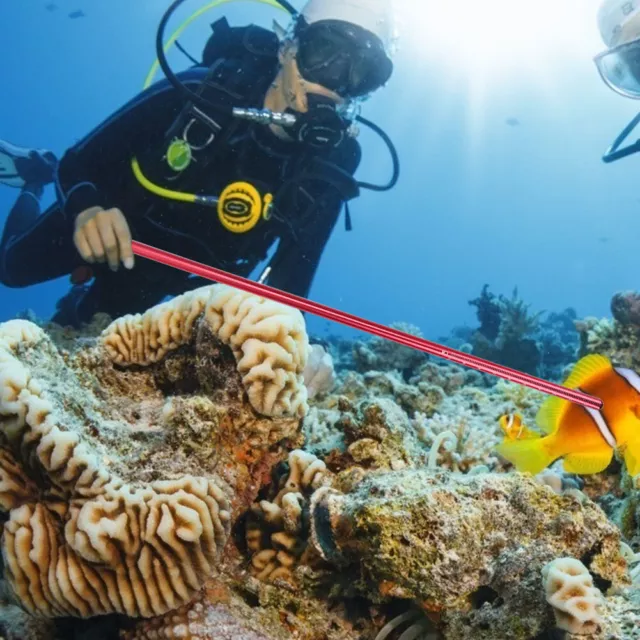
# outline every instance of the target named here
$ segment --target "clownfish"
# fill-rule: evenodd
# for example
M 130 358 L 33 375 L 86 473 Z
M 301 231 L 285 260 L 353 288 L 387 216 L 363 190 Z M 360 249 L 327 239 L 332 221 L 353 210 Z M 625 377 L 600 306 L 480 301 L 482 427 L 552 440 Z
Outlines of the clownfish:
M 601 399 L 604 403 L 600 410 L 591 409 L 556 397 L 549 397 L 540 408 L 536 418 L 536 423 L 544 433 L 540 435 L 530 431 L 526 437 L 513 430 L 513 424 L 505 433 L 505 438 L 496 451 L 513 464 L 518 471 L 536 474 L 558 459 L 562 459 L 565 472 L 583 475 L 597 473 L 604 470 L 612 460 L 615 450 L 622 455 L 628 471 L 632 477 L 640 473 L 640 376 L 632 370 L 614 367 L 608 359 L 601 355 L 589 355 L 579 361 L 563 384 L 567 388 L 577 389 Z
M 516 413 L 514 414 L 505 414 L 499 418 L 499 424 L 505 435 L 505 440 L 510 441 L 533 438 L 539 436 L 538 433 L 529 429 L 523 424 L 521 415 Z

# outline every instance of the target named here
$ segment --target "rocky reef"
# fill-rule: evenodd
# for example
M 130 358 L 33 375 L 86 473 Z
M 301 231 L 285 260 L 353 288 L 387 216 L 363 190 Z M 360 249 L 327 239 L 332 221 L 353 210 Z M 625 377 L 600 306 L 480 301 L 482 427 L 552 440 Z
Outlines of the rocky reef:
M 415 640 L 419 639 L 542 640 L 558 633 L 601 639 L 640 637 L 640 607 L 635 589 L 640 559 L 640 487 L 618 467 L 583 481 L 551 469 L 534 478 L 514 472 L 494 451 L 501 438 L 498 417 L 516 411 L 530 424 L 542 399 L 538 393 L 428 358 L 403 347 L 377 340 L 310 345 L 302 315 L 292 309 L 217 284 L 179 296 L 141 314 L 97 323 L 79 334 L 21 319 L 0 324 L 0 508 L 3 514 L 0 636 L 7 639 L 185 640 Z M 495 339 L 508 333 L 487 306 L 482 314 Z M 524 327 L 540 323 L 515 298 L 502 302 L 519 310 Z M 566 329 L 567 313 L 551 318 L 556 333 Z
M 601 318 L 589 317 L 579 320 L 575 323 L 580 335 L 580 354 L 600 353 L 609 357 L 616 365 L 628 367 L 640 371 L 640 294 L 633 292 L 621 292 L 613 296 L 611 303 L 612 318 Z

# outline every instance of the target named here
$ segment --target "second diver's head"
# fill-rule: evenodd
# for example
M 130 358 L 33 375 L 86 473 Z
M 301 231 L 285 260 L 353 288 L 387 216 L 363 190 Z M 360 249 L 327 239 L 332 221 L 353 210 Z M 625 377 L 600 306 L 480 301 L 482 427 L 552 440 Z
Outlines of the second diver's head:
M 604 82 L 613 90 L 626 97 L 640 99 L 640 0 L 603 0 L 598 13 L 598 25 L 601 37 L 607 49 L 595 57 L 595 63 Z
M 308 112 L 310 101 L 319 97 L 339 105 L 345 105 L 372 94 L 390 79 L 393 69 L 391 54 L 395 32 L 390 0 L 309 0 L 284 38 L 280 50 L 280 69 L 267 99 L 267 107 L 279 111 L 291 110 L 301 113 Z

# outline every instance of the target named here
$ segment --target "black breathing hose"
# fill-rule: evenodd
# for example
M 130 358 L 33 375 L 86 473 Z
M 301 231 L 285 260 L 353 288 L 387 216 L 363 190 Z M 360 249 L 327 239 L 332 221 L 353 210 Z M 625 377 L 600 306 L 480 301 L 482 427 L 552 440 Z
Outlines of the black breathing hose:
M 361 116 L 357 116 L 356 120 L 368 127 L 378 134 L 386 144 L 392 157 L 393 169 L 393 174 L 391 179 L 387 185 L 376 185 L 365 182 L 358 182 L 358 187 L 376 191 L 382 192 L 392 189 L 396 184 L 399 178 L 400 169 L 399 162 L 399 158 L 395 146 L 386 132 L 373 122 Z
M 190 102 L 204 110 L 212 109 L 217 112 L 229 115 L 233 115 L 233 107 L 223 107 L 207 100 L 184 85 L 177 77 L 168 64 L 164 50 L 164 37 L 167 25 L 177 8 L 187 0 L 174 0 L 161 18 L 156 35 L 156 55 L 160 66 L 167 79 L 183 97 L 185 101 Z M 358 115 L 355 120 L 371 129 L 380 136 L 387 146 L 392 156 L 393 168 L 393 174 L 391 180 L 385 185 L 376 185 L 365 182 L 358 182 L 358 187 L 380 192 L 389 190 L 394 187 L 398 180 L 400 171 L 398 154 L 393 143 L 387 134 L 377 125 L 363 117 Z M 297 10 L 286 0 L 276 0 L 282 7 L 294 17 L 298 15 Z M 180 51 L 186 52 L 180 47 Z

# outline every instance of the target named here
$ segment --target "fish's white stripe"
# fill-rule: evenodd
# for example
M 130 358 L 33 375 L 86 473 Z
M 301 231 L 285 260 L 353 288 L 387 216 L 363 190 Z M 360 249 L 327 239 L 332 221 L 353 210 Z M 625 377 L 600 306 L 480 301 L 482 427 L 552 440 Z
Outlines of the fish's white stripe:
M 512 413 L 508 418 L 507 429 L 509 430 L 512 428 L 514 420 L 514 416 Z
M 640 394 L 640 376 L 634 371 L 630 369 L 620 368 L 613 369 L 620 375 Z
M 584 407 L 586 411 L 590 414 L 597 426 L 601 434 L 607 443 L 611 448 L 616 449 L 617 445 L 614 437 L 607 425 L 605 420 L 602 414 L 598 410 L 587 407 Z

